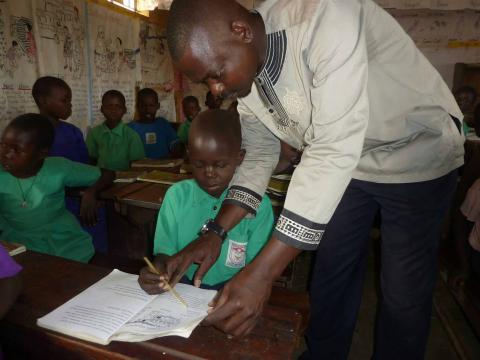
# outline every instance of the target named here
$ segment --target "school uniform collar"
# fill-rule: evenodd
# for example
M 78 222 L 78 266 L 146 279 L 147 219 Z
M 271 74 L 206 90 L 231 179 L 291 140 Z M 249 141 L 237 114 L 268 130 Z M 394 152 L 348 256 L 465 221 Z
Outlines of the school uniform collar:
M 218 198 L 212 196 L 202 189 L 195 180 L 193 180 L 195 184 L 196 190 L 194 193 L 193 200 L 194 206 L 196 206 L 208 203 L 217 203 L 221 205 L 226 196 L 227 192 L 228 192 L 228 188 L 223 191 L 222 195 Z
M 102 125 L 102 133 L 109 133 L 114 134 L 118 136 L 122 136 L 123 134 L 124 129 L 126 125 L 121 121 L 115 128 L 111 129 L 106 125 L 106 122 L 103 122 Z

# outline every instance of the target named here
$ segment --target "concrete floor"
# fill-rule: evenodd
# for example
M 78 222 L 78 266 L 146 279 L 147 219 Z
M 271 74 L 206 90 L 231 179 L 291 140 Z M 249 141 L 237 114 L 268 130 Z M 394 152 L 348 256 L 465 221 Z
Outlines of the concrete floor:
M 443 283 L 439 283 L 435 295 L 435 305 L 431 320 L 431 329 L 425 360 L 480 360 L 480 342 L 473 334 L 459 307 L 455 302 Z M 374 332 L 374 323 L 378 300 L 376 286 L 377 271 L 375 268 L 373 244 L 365 281 L 362 302 L 350 352 L 349 360 L 370 360 L 372 355 Z M 297 290 L 305 289 L 308 277 L 312 254 L 302 254 L 296 265 L 293 288 Z M 458 349 L 458 343 L 449 334 L 455 333 L 458 338 L 465 339 L 470 349 L 466 352 Z M 301 354 L 306 347 L 303 341 L 296 354 Z M 452 319 L 449 325 L 445 324 L 445 317 Z M 455 326 L 452 329 L 452 321 Z M 443 280 L 439 276 L 439 281 Z

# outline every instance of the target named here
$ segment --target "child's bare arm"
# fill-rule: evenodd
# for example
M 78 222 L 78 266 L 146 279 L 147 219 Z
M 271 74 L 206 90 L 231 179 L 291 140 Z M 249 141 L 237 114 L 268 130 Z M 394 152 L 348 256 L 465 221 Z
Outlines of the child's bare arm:
M 164 265 L 169 256 L 164 254 L 158 254 L 155 258 L 153 263 L 157 270 L 159 271 L 160 275 L 154 273 L 150 270 L 148 266 L 141 268 L 139 276 L 138 281 L 142 289 L 149 294 L 157 294 L 161 293 L 165 291 L 165 286 L 169 281 L 167 273 Z
M 85 190 L 82 196 L 80 212 L 80 216 L 83 223 L 89 226 L 94 226 L 97 222 L 97 213 L 96 209 L 97 203 L 97 194 L 112 184 L 115 176 L 115 172 L 105 169 L 101 169 L 101 175 L 97 181 L 91 186 Z

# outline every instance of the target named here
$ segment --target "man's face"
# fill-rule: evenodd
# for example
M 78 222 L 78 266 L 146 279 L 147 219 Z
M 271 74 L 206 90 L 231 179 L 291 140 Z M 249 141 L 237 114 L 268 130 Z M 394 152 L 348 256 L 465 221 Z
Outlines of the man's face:
M 138 99 L 138 110 L 140 117 L 140 121 L 147 122 L 154 122 L 156 114 L 160 106 L 157 98 L 153 96 L 143 96 Z
M 198 33 L 193 36 L 182 57 L 182 58 L 174 65 L 194 83 L 205 83 L 215 97 L 219 97 L 224 99 L 231 98 L 239 98 L 247 96 L 250 92 L 257 70 L 258 64 L 256 52 L 252 44 L 243 42 L 241 39 L 233 37 L 223 40 L 213 40 L 208 38 L 209 35 L 199 29 Z
M 64 120 L 68 119 L 71 115 L 72 111 L 72 91 L 68 88 L 56 86 L 51 89 L 49 94 L 44 97 L 41 101 L 40 109 L 42 113 L 47 115 L 56 119 L 60 119 Z

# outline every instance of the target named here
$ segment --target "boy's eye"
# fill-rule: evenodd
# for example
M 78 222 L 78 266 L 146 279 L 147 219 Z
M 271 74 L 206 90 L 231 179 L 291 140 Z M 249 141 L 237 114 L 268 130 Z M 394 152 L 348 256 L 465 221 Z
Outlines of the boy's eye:
M 219 162 L 221 163 L 217 163 L 216 166 L 219 168 L 225 168 L 228 164 L 225 162 Z
M 202 163 L 194 162 L 193 165 L 195 168 L 202 168 L 203 166 L 203 164 Z

